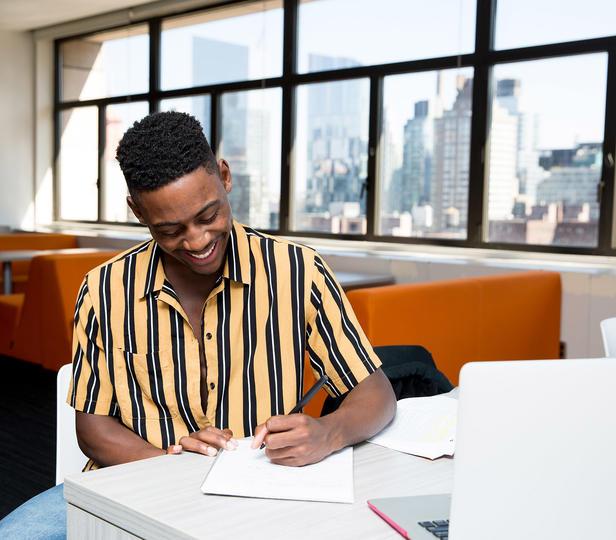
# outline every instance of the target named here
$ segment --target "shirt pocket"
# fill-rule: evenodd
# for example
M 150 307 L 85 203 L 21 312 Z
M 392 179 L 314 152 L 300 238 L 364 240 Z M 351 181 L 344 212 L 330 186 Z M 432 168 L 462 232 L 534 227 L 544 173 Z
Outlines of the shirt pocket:
M 137 353 L 125 350 L 117 349 L 116 366 L 116 385 L 117 398 L 123 417 L 155 419 L 175 418 L 178 413 L 175 392 L 175 373 L 172 349 L 146 353 Z

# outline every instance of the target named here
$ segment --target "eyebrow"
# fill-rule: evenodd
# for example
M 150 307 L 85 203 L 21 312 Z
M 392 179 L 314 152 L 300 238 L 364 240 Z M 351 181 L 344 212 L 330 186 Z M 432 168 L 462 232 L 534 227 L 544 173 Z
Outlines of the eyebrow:
M 209 202 L 194 215 L 193 219 L 198 217 L 212 207 L 219 204 L 219 200 L 216 200 Z M 152 227 L 157 228 L 169 227 L 181 225 L 181 222 L 160 222 L 152 225 Z

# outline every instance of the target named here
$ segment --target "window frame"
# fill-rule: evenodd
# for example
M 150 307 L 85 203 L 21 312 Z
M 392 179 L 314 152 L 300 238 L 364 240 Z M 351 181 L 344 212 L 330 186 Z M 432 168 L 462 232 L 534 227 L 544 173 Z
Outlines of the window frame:
M 104 118 L 107 104 L 135 101 L 148 101 L 150 113 L 157 111 L 162 99 L 208 94 L 211 98 L 211 132 L 210 143 L 214 152 L 218 150 L 222 94 L 229 91 L 282 88 L 282 126 L 279 228 L 263 232 L 290 237 L 306 237 L 419 245 L 433 245 L 513 251 L 616 256 L 614 214 L 616 134 L 616 34 L 612 36 L 501 50 L 493 49 L 497 0 L 477 0 L 475 27 L 475 50 L 471 53 L 442 57 L 297 74 L 298 21 L 300 0 L 283 0 L 283 51 L 281 76 L 255 80 L 189 87 L 163 91 L 160 86 L 162 20 L 180 15 L 201 12 L 247 2 L 243 0 L 226 0 L 209 6 L 140 20 L 103 29 L 107 31 L 147 23 L 149 34 L 149 92 L 81 101 L 61 101 L 61 43 L 95 34 L 102 30 L 63 37 L 54 42 L 53 171 L 53 220 L 60 221 L 59 187 L 60 117 L 63 110 L 86 106 L 97 106 L 99 112 L 98 159 L 98 219 L 101 215 L 104 188 L 101 184 L 105 139 Z M 487 177 L 486 146 L 489 127 L 490 75 L 492 67 L 499 64 L 578 55 L 588 53 L 607 53 L 607 77 L 604 128 L 602 145 L 603 159 L 600 181 L 598 188 L 600 197 L 597 247 L 581 247 L 492 242 L 487 241 Z M 468 197 L 467 239 L 425 238 L 377 235 L 379 214 L 377 209 L 378 163 L 384 77 L 462 67 L 473 69 L 473 85 Z M 341 234 L 294 230 L 290 229 L 295 109 L 295 92 L 299 85 L 354 79 L 368 77 L 370 84 L 369 97 L 368 154 L 366 189 L 367 234 Z M 142 227 L 132 223 L 111 222 L 97 220 L 70 222 Z

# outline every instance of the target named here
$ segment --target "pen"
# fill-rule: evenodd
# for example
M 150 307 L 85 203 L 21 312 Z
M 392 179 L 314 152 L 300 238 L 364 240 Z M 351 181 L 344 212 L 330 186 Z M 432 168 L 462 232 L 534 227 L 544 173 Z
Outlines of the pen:
M 307 405 L 317 392 L 328 380 L 328 377 L 325 373 L 307 392 L 298 402 L 288 414 L 292 414 L 299 413 L 301 409 Z
M 328 376 L 325 373 L 306 393 L 291 410 L 288 414 L 295 414 L 300 412 L 303 407 L 305 407 L 318 391 L 328 380 Z M 262 443 L 259 449 L 263 449 L 266 444 Z

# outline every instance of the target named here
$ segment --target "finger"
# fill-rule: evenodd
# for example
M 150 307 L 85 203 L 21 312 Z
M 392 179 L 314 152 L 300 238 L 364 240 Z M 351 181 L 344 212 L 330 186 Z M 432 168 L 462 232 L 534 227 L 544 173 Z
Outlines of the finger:
M 309 420 L 307 416 L 303 414 L 292 414 L 290 415 L 284 415 L 274 416 L 267 420 L 265 424 L 267 430 L 271 433 L 288 431 L 301 426 L 306 426 Z
M 212 457 L 217 456 L 218 450 L 212 446 L 196 438 L 188 436 L 184 436 L 179 441 L 183 449 L 193 452 L 198 453 Z
M 255 429 L 255 435 L 251 444 L 251 448 L 254 449 L 260 448 L 263 443 L 264 439 L 268 433 L 268 431 L 264 424 L 259 424 Z
M 290 457 L 288 458 L 275 458 L 270 460 L 273 464 L 286 466 L 297 467 L 303 466 L 309 463 L 302 458 L 294 457 Z
M 180 454 L 182 451 L 182 445 L 178 445 L 172 445 L 168 447 L 166 451 L 168 455 L 169 454 Z
M 287 431 L 276 433 L 268 433 L 264 440 L 266 447 L 272 449 L 279 449 L 289 447 L 294 447 L 306 443 L 309 438 L 309 433 L 307 429 L 303 427 L 300 427 Z
M 233 436 L 233 431 L 227 428 L 222 430 L 225 435 L 226 435 L 230 438 L 234 437 Z
M 297 447 L 289 447 L 278 449 L 271 449 L 268 447 L 265 451 L 266 456 L 272 461 L 277 460 L 283 460 L 297 457 L 301 455 Z
M 228 439 L 226 434 L 224 434 L 220 429 L 209 427 L 190 434 L 190 437 L 197 439 L 214 447 L 220 449 L 235 450 L 238 446 L 236 439 Z

